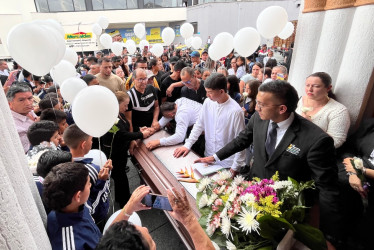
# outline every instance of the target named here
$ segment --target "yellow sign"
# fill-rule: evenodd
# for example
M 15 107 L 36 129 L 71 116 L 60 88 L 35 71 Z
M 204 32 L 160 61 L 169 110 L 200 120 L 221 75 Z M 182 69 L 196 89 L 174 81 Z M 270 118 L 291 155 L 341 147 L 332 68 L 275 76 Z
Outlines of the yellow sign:
M 65 40 L 74 39 L 91 39 L 92 37 L 92 33 L 78 32 L 76 33 L 65 34 Z

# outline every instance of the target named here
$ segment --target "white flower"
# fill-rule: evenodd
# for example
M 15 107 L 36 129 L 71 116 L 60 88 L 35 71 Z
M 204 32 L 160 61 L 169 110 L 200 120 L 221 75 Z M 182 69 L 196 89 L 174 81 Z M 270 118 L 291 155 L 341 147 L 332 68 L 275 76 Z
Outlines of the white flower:
M 245 99 L 248 95 L 248 93 L 247 92 L 243 92 L 242 94 Z
M 208 224 L 206 230 L 207 235 L 210 237 L 212 236 L 215 230 L 215 229 L 212 225 Z
M 252 193 L 246 193 L 246 194 L 240 197 L 241 201 L 246 203 L 246 204 L 250 203 L 254 203 L 256 198 Z
M 220 215 L 220 218 L 222 218 L 226 216 L 227 216 L 227 212 L 228 208 L 225 207 L 222 211 Z
M 237 250 L 236 246 L 230 241 L 228 241 L 230 240 L 226 241 L 226 248 L 229 250 Z
M 355 168 L 359 169 L 360 170 L 364 169 L 363 168 L 363 163 L 362 159 L 355 157 L 352 159 L 354 160 L 354 164 Z
M 238 220 L 238 222 L 240 226 L 246 233 L 247 234 L 253 232 L 251 231 L 256 231 L 258 234 L 259 224 L 259 223 L 255 218 L 258 212 L 252 207 L 250 211 L 246 210 L 243 206 L 242 209 L 243 212 L 240 212 L 240 217 Z
M 220 194 L 225 190 L 226 186 L 227 185 L 222 185 L 220 189 L 219 190 L 219 194 Z
M 230 195 L 228 199 L 229 202 L 233 202 L 237 195 L 237 189 L 234 189 L 232 193 Z
M 218 197 L 218 195 L 214 193 L 213 193 L 209 199 L 208 200 L 207 205 L 210 206 Z
M 218 175 L 217 181 L 221 180 L 225 180 L 231 178 L 232 176 L 231 172 L 228 170 L 222 170 L 224 171 L 220 171 L 219 170 Z
M 200 184 L 198 186 L 198 191 L 201 192 L 205 190 L 208 185 L 210 185 L 211 181 L 212 181 L 211 179 L 206 177 L 207 178 L 204 178 L 200 180 Z
M 273 185 L 269 185 L 276 190 L 285 188 L 288 189 L 292 189 L 293 187 L 292 182 L 287 180 L 285 181 L 276 181 Z
M 301 110 L 304 114 L 305 113 L 313 110 L 313 107 L 302 107 Z
M 231 233 L 231 223 L 230 219 L 226 216 L 224 216 L 223 218 L 222 216 L 221 225 L 221 230 L 224 235 L 225 233 L 226 238 L 228 238 Z
M 115 125 L 117 125 L 120 119 L 118 118 L 117 118 L 114 124 Z
M 241 175 L 237 175 L 234 179 L 234 183 L 237 185 L 239 185 L 245 181 L 244 177 Z
M 202 208 L 206 206 L 208 202 L 208 198 L 207 194 L 203 194 L 200 199 L 199 202 L 199 208 Z

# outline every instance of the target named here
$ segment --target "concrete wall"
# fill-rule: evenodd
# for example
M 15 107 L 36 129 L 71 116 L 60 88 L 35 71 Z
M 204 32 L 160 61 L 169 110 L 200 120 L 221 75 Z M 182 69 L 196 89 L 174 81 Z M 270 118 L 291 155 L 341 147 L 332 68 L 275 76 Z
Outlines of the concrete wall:
M 187 11 L 187 22 L 198 22 L 198 31 L 205 45 L 209 35 L 213 41 L 214 37 L 221 32 L 228 32 L 234 35 L 240 29 L 246 27 L 252 27 L 256 28 L 256 21 L 259 13 L 264 9 L 270 6 L 277 5 L 285 8 L 288 14 L 289 20 L 297 20 L 298 18 L 300 8 L 296 6 L 300 1 L 288 0 L 284 1 L 260 1 L 240 2 L 242 1 L 234 2 L 216 2 L 203 4 L 189 7 Z M 263 38 L 262 42 L 265 43 L 271 42 Z
M 358 7 L 346 8 L 300 14 L 299 18 L 294 50 L 290 72 L 289 81 L 297 88 L 299 95 L 304 95 L 304 88 L 305 78 L 312 73 L 318 71 L 324 71 L 330 74 L 333 80 L 333 91 L 337 96 L 337 100 L 345 105 L 349 109 L 352 125 L 361 120 L 366 109 L 374 103 L 368 101 L 372 95 L 373 82 L 370 82 L 374 66 L 374 48 L 373 44 L 374 30 L 374 5 L 365 5 Z

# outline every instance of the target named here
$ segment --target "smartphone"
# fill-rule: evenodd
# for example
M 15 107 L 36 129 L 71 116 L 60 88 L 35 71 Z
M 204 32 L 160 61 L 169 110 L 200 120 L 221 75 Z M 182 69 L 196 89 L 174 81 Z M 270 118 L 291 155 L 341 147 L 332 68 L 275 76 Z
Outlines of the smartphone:
M 146 205 L 148 207 L 150 207 L 163 210 L 172 211 L 172 209 L 168 199 L 166 196 L 159 195 L 149 193 L 151 194 L 148 194 L 143 198 L 142 203 Z

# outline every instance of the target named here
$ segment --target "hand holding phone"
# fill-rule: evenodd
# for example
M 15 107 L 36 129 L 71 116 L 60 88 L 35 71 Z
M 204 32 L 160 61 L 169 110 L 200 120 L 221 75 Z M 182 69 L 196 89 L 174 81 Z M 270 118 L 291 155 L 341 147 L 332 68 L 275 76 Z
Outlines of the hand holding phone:
M 146 205 L 148 207 L 150 207 L 163 210 L 172 211 L 174 210 L 172 208 L 167 197 L 165 196 L 154 194 L 150 194 L 152 193 L 148 194 L 143 198 L 142 203 Z

